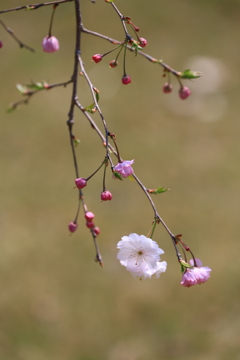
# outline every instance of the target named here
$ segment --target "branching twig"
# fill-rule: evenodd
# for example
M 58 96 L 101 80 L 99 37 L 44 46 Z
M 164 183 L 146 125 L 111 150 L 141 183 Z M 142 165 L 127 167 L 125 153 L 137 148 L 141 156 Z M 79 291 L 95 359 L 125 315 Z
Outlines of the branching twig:
M 75 1 L 73 0 L 55 0 L 57 1 L 53 1 L 44 3 L 34 4 L 30 5 L 20 6 L 13 8 L 0 11 L 0 15 L 1 14 L 14 11 L 25 10 L 23 9 L 31 10 L 35 10 L 41 7 L 46 6 L 55 5 L 63 3 Z
M 19 44 L 20 48 L 25 48 L 31 51 L 31 52 L 35 52 L 35 50 L 29 46 L 25 44 L 17 38 L 12 29 L 11 30 L 8 26 L 7 27 L 4 23 L 0 18 L 0 23 L 7 32 L 13 37 L 15 41 Z
M 24 104 L 28 104 L 28 103 L 32 97 L 34 95 L 38 93 L 43 90 L 50 90 L 56 87 L 61 87 L 61 86 L 65 87 L 73 81 L 71 78 L 70 80 L 66 81 L 66 82 L 49 85 L 49 84 L 38 89 L 30 91 L 28 90 L 22 95 L 26 97 L 26 98 L 17 102 L 13 103 L 8 110 L 11 111 L 11 110 L 15 110 L 19 105 Z
M 157 59 L 139 50 L 138 53 L 139 54 L 144 57 L 151 62 L 154 63 L 161 65 L 164 69 L 170 72 L 177 77 L 182 73 L 180 72 L 175 70 L 168 65 L 164 63 L 163 63 L 161 59 Z M 104 35 L 94 31 L 89 30 L 84 27 L 83 27 L 82 31 L 87 34 L 89 34 L 103 39 L 108 41 L 113 44 L 122 44 L 122 42 L 120 41 Z M 133 52 L 135 50 L 130 46 L 128 44 L 127 49 Z

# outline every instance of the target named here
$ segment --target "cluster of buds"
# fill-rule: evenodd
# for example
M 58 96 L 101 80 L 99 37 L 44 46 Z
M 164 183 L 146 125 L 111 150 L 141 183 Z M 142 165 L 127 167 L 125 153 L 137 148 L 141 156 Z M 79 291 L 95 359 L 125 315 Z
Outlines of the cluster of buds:
M 131 83 L 132 82 L 131 78 L 126 72 L 126 68 L 125 64 L 126 60 L 126 51 L 127 47 L 131 47 L 131 50 L 135 51 L 135 55 L 137 54 L 138 50 L 146 47 L 147 45 L 147 41 L 145 38 L 137 36 L 140 29 L 135 25 L 134 25 L 129 17 L 123 17 L 122 20 L 123 21 L 131 27 L 134 32 L 136 36 L 137 40 L 133 39 L 128 33 L 126 33 L 126 37 L 124 41 L 114 49 L 109 51 L 104 54 L 96 54 L 92 56 L 92 60 L 96 63 L 99 63 L 103 58 L 103 57 L 120 48 L 120 49 L 115 59 L 110 61 L 109 64 L 110 67 L 113 68 L 117 67 L 118 63 L 118 58 L 122 50 L 124 49 L 124 53 L 123 68 L 124 69 L 122 79 L 122 84 L 126 85 Z M 104 0 L 107 2 L 112 2 L 112 0 Z
M 88 211 L 85 213 L 86 225 L 90 230 L 91 228 L 95 236 L 99 235 L 100 233 L 100 228 L 95 226 L 94 222 L 93 221 L 93 220 L 95 216 L 92 212 Z
M 184 100 L 188 98 L 191 94 L 191 90 L 186 86 L 181 86 L 178 93 L 180 98 L 180 99 Z M 171 93 L 173 89 L 172 84 L 169 82 L 168 82 L 163 85 L 163 92 L 166 93 Z

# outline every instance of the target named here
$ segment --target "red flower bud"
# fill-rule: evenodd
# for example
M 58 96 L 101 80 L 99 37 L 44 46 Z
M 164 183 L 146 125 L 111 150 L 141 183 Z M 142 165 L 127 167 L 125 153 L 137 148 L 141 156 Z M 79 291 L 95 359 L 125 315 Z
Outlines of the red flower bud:
M 87 184 L 87 181 L 83 178 L 77 178 L 79 179 L 75 179 L 75 183 L 77 188 L 80 189 L 84 188 Z
M 85 213 L 85 219 L 88 221 L 86 222 L 90 222 L 94 219 L 95 215 L 91 212 L 89 211 Z
M 101 200 L 104 201 L 112 200 L 112 195 L 110 191 L 105 191 L 101 193 Z
M 147 46 L 147 40 L 146 39 L 141 37 L 140 39 L 139 37 L 140 42 L 140 46 L 143 48 Z
M 179 91 L 179 97 L 183 100 L 188 98 L 191 94 L 191 92 L 189 88 L 185 86 L 182 86 Z
M 77 230 L 78 226 L 75 222 L 71 222 L 68 224 L 68 228 L 71 233 L 73 233 Z
M 163 86 L 163 91 L 164 93 L 168 93 L 172 92 L 172 85 L 169 83 L 165 83 Z
M 118 63 L 118 62 L 119 61 L 113 60 L 109 62 L 109 66 L 112 68 L 113 68 L 117 67 Z
M 0 42 L 0 48 L 4 47 L 3 46 L 3 44 L 1 40 Z
M 98 227 L 94 227 L 93 231 L 94 231 L 95 236 L 99 235 L 100 233 L 100 228 Z
M 95 226 L 93 222 L 92 221 L 88 221 L 87 223 L 86 221 L 86 226 L 89 228 L 93 228 Z
M 127 75 L 126 75 L 122 77 L 122 82 L 123 84 L 127 84 L 131 83 L 131 77 Z
M 92 59 L 95 63 L 99 63 L 102 59 L 104 57 L 100 54 L 96 54 L 92 56 Z

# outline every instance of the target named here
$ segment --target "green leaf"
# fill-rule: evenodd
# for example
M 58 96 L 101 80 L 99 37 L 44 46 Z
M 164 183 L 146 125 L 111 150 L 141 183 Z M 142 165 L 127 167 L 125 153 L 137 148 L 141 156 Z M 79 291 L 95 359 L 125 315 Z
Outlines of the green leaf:
M 76 148 L 80 142 L 80 140 L 76 138 L 73 139 L 74 145 Z
M 34 83 L 26 85 L 26 87 L 27 87 L 34 90 L 39 90 L 44 88 L 44 83 L 42 82 L 34 82 Z
M 159 187 L 155 189 L 153 190 L 155 191 L 148 191 L 152 194 L 160 194 L 165 192 L 169 190 L 170 189 L 166 189 L 163 187 Z
M 98 103 L 100 98 L 100 97 L 98 92 L 96 92 L 96 99 Z
M 194 71 L 193 71 L 189 69 L 186 70 L 180 73 L 180 78 L 185 79 L 193 79 L 201 77 L 203 74 L 202 72 Z
M 114 178 L 116 178 L 122 181 L 123 181 L 123 180 L 120 174 L 114 171 L 113 170 L 113 174 Z
M 88 113 L 94 114 L 96 112 L 95 103 L 94 103 L 90 105 L 85 108 L 85 111 L 90 112 Z

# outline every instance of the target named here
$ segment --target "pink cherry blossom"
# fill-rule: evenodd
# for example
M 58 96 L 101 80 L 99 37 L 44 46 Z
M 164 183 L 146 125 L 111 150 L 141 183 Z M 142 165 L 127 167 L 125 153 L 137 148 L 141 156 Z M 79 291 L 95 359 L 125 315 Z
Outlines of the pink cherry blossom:
M 43 50 L 48 53 L 53 53 L 59 50 L 59 43 L 58 39 L 54 36 L 47 36 L 43 39 L 42 44 Z
M 201 266 L 202 264 L 201 260 L 196 258 L 194 263 L 193 259 L 190 260 L 190 265 L 194 266 L 192 267 L 194 268 L 187 268 L 182 277 L 181 285 L 185 287 L 189 287 L 197 284 L 201 284 L 206 282 L 209 278 L 210 276 L 211 268 L 207 267 L 203 267 Z M 195 265 L 196 263 L 197 267 L 193 265 Z
M 134 162 L 134 160 L 128 161 L 130 160 L 126 160 L 119 163 L 114 167 L 114 171 L 115 171 L 121 175 L 123 178 L 128 177 L 134 173 L 134 171 L 132 167 L 131 166 Z

